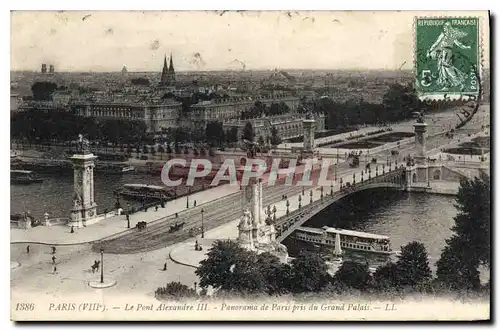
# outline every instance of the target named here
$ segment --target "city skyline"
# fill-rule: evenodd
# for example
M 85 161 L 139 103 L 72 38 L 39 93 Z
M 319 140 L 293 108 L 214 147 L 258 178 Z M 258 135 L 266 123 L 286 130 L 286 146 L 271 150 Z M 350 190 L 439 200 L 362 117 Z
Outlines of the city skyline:
M 345 70 L 410 70 L 413 66 L 412 37 L 413 12 L 350 12 L 202 12 L 46 12 L 11 12 L 11 71 L 39 71 L 42 63 L 54 64 L 56 71 L 101 72 L 119 72 L 125 65 L 130 72 L 158 72 L 161 68 L 164 56 L 172 54 L 177 71 L 264 70 L 280 69 Z M 484 67 L 489 67 L 489 41 L 483 38 Z M 381 29 L 372 29 L 373 25 L 386 27 Z M 478 16 L 485 16 L 484 12 L 478 12 Z M 195 28 L 191 22 L 197 22 Z

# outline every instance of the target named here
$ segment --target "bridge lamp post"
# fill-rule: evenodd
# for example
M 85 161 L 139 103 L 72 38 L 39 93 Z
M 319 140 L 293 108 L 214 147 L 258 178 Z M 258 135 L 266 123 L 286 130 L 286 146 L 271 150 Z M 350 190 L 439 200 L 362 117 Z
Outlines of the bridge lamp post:
M 103 263 L 103 255 L 104 251 L 102 247 L 101 247 L 100 251 L 101 257 L 101 270 L 100 279 L 100 283 L 103 283 L 104 282 L 103 275 L 104 264 Z
M 385 174 L 385 166 L 383 163 L 382 167 L 382 171 L 384 171 L 381 173 Z
M 189 197 L 191 193 L 191 188 L 188 188 L 187 200 L 186 204 L 186 208 L 189 209 Z
M 310 194 L 310 203 L 312 203 L 313 199 L 313 192 L 311 189 Z
M 320 187 L 320 191 L 321 193 L 320 198 L 323 199 L 323 195 L 324 187 L 322 186 Z
M 201 212 L 201 224 L 202 222 L 201 229 L 201 238 L 204 238 L 204 210 L 202 207 Z
M 286 206 L 287 210 L 286 208 L 286 213 L 288 216 L 289 212 L 289 206 L 290 204 L 288 198 L 286 201 Z
M 299 195 L 298 198 L 298 207 L 300 210 L 301 206 L 301 195 Z
M 356 181 L 355 177 L 355 173 L 353 173 L 353 185 L 354 185 Z
M 276 221 L 276 214 L 277 210 L 276 206 L 273 206 L 273 211 L 272 209 L 273 213 L 273 219 L 275 223 Z
M 304 195 L 305 194 L 304 187 L 303 185 L 302 187 L 302 195 Z
M 330 187 L 330 191 L 332 197 L 333 195 L 333 181 L 332 181 Z
M 363 175 L 363 170 L 361 173 L 361 182 L 365 181 L 364 180 Z
M 336 163 L 334 169 L 335 173 L 334 174 L 334 179 L 336 182 L 337 178 L 337 174 L 338 176 L 337 171 L 338 163 Z

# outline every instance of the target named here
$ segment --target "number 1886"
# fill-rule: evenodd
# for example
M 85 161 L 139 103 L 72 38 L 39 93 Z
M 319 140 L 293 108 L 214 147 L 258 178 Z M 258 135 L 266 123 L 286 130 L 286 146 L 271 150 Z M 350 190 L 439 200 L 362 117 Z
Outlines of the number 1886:
M 32 303 L 17 303 L 16 306 L 15 310 L 18 311 L 33 311 L 35 307 L 36 306 Z

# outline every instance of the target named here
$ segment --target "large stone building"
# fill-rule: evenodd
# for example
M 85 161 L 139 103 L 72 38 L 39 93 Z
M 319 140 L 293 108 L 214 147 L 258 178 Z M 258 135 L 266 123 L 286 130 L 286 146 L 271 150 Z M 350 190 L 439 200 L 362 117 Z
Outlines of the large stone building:
M 132 120 L 138 120 L 142 121 L 146 124 L 148 132 L 158 132 L 164 129 L 177 127 L 182 107 L 181 103 L 166 99 L 167 100 L 152 100 L 148 102 L 142 101 L 109 101 L 87 102 L 79 102 L 73 104 L 73 111 L 78 115 L 87 117 L 106 118 L 118 118 Z
M 236 128 L 238 133 L 238 139 L 241 139 L 245 125 L 249 122 L 251 123 L 254 130 L 256 141 L 261 135 L 266 140 L 271 137 L 271 128 L 274 127 L 276 128 L 280 137 L 284 140 L 302 136 L 303 134 L 303 122 L 304 116 L 301 114 L 286 114 L 288 115 L 283 115 L 245 120 L 237 120 L 227 121 L 222 124 L 225 131 Z M 315 119 L 316 127 L 316 132 L 325 130 L 325 115 L 317 115 Z
M 295 97 L 283 94 L 272 97 L 237 97 L 226 100 L 216 100 L 199 102 L 199 103 L 191 106 L 191 109 L 185 120 L 186 125 L 190 125 L 192 129 L 196 130 L 205 128 L 207 123 L 214 121 L 219 121 L 224 122 L 239 119 L 244 111 L 248 110 L 258 101 L 269 107 L 271 104 L 283 102 L 289 107 L 291 113 L 294 113 L 297 109 L 299 105 L 300 99 Z

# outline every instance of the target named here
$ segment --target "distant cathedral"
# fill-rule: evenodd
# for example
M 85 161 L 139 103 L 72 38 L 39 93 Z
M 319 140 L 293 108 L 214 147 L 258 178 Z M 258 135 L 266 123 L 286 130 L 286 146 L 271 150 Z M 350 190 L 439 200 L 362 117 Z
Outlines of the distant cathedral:
M 171 86 L 175 84 L 175 71 L 174 69 L 172 56 L 170 53 L 170 62 L 168 67 L 167 65 L 167 61 L 166 54 L 164 60 L 164 64 L 161 76 L 160 85 L 163 86 Z

